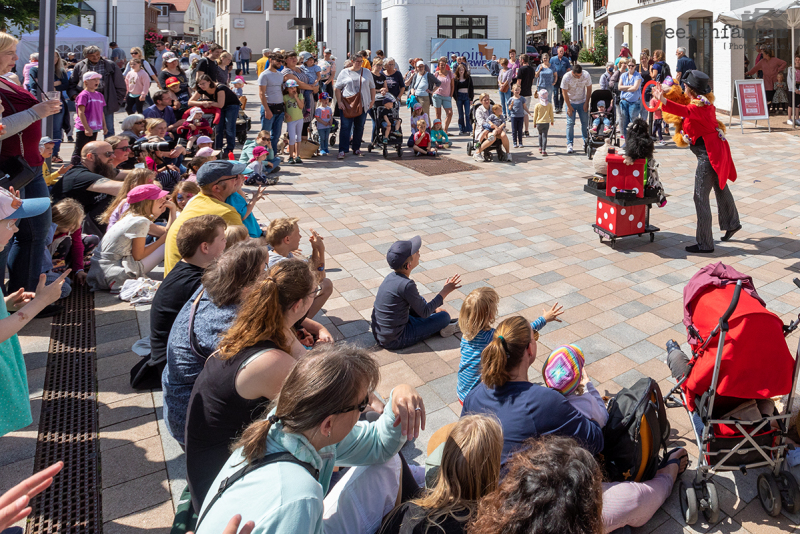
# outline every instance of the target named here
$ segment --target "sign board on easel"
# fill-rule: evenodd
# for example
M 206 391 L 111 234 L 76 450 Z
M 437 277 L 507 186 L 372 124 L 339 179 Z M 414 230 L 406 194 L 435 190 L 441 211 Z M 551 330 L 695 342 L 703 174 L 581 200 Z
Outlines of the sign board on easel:
M 743 122 L 746 120 L 754 120 L 757 127 L 757 120 L 766 120 L 771 131 L 769 124 L 769 115 L 766 96 L 763 79 L 748 79 L 744 80 L 735 80 L 735 84 L 740 120 L 740 126 L 743 134 Z

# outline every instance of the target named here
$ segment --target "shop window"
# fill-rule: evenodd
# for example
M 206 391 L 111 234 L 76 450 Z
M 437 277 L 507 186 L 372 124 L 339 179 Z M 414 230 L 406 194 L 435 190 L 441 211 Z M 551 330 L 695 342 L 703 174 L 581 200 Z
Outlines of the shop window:
M 263 11 L 262 4 L 262 0 L 242 0 L 242 8 L 241 6 L 242 13 L 260 13 Z
M 371 49 L 370 43 L 371 41 L 371 29 L 369 20 L 357 20 L 355 22 L 355 52 Z M 350 20 L 347 21 L 347 52 L 351 52 L 350 47 Z
M 273 9 L 276 11 L 288 11 L 291 9 L 290 4 L 290 0 L 273 0 Z
M 437 33 L 439 38 L 476 39 L 483 39 L 487 38 L 487 16 L 458 16 L 438 15 Z

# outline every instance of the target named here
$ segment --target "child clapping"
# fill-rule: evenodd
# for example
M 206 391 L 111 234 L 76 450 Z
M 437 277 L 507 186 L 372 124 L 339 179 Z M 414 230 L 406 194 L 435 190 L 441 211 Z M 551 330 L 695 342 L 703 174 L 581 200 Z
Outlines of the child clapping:
M 546 386 L 563 394 L 568 402 L 577 410 L 590 419 L 598 423 L 602 429 L 606 424 L 608 419 L 608 411 L 602 398 L 584 371 L 585 358 L 581 349 L 573 344 L 560 346 L 550 354 L 544 364 L 542 373 Z

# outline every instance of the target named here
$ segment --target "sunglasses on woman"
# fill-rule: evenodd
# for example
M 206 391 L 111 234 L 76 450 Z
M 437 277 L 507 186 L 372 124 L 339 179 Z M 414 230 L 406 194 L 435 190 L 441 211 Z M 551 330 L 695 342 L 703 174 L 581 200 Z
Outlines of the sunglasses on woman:
M 369 404 L 369 393 L 361 403 L 357 405 L 349 406 L 340 410 L 334 412 L 330 415 L 335 415 L 347 413 L 352 411 L 357 410 L 361 413 L 363 413 Z

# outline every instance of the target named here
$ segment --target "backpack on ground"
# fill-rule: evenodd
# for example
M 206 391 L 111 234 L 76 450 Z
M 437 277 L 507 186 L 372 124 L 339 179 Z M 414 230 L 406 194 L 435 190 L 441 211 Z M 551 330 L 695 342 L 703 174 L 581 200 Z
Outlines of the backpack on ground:
M 653 478 L 658 468 L 659 449 L 663 449 L 665 453 L 670 430 L 662 394 L 656 381 L 647 377 L 639 379 L 631 388 L 623 388 L 608 404 L 609 418 L 604 430 L 605 447 L 602 454 L 602 458 L 609 481 L 628 481 L 643 482 Z

